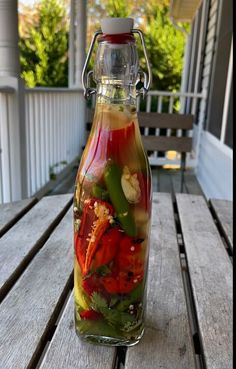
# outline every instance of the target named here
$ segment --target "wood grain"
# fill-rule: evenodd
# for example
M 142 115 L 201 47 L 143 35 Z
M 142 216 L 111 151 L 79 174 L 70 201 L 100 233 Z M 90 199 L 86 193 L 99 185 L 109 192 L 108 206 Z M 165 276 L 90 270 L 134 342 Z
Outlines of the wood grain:
M 171 198 L 170 194 L 158 193 L 154 193 L 152 221 L 151 244 L 149 266 L 147 308 L 146 331 L 140 343 L 136 346 L 128 348 L 125 365 L 125 369 L 163 369 L 191 369 L 195 368 L 195 364 L 193 350 L 189 328 L 188 318 L 181 271 L 176 233 Z
M 189 169 L 191 170 L 186 170 L 184 175 L 185 177 L 185 185 L 187 193 L 191 194 L 200 195 L 204 196 L 204 194 L 198 181 L 193 171 L 193 170 Z
M 68 205 L 72 198 L 72 195 L 64 195 L 62 196 L 55 196 L 45 197 L 40 201 L 13 226 L 0 240 L 0 297 L 5 294 L 13 281 L 21 271 L 25 264 L 31 259 L 34 254 L 42 245 L 49 233 L 50 229 L 55 226 L 61 214 Z
M 0 319 L 1 323 L 0 338 L 0 369 L 19 369 L 35 367 L 34 361 L 42 349 L 43 339 L 51 325 L 55 323 L 53 315 L 64 294 L 68 281 L 73 269 L 73 243 L 72 208 L 62 220 L 44 246 L 34 258 L 24 273 L 20 278 L 6 297 L 0 306 Z M 45 209 L 49 211 L 45 205 Z
M 215 225 L 206 203 L 202 196 L 193 195 L 177 194 L 176 196 L 186 252 L 191 284 L 193 292 L 203 351 L 207 369 L 232 369 L 232 265 L 226 252 L 220 236 Z
M 138 119 L 140 127 L 157 128 L 169 128 L 176 129 L 191 130 L 193 127 L 193 122 L 194 116 L 190 114 L 165 113 L 149 112 L 138 112 Z M 87 122 L 90 123 L 93 121 L 94 113 L 94 109 L 89 109 L 88 107 L 87 112 Z M 87 128 L 89 129 L 89 125 Z
M 212 207 L 220 226 L 227 241 L 231 249 L 232 251 L 233 249 L 233 205 L 232 201 L 223 200 L 217 199 L 210 199 L 210 203 Z
M 193 127 L 193 115 L 189 114 L 166 113 L 148 112 L 150 113 L 144 112 L 138 112 L 138 119 L 140 127 L 157 128 L 167 128 L 178 129 L 191 130 Z
M 20 201 L 2 204 L 0 206 L 0 237 L 22 216 L 35 204 L 37 200 L 34 198 L 28 198 L 30 199 L 25 199 Z
M 161 192 L 168 193 L 172 193 L 172 187 L 171 174 L 169 170 L 161 168 L 159 168 L 157 169 L 158 177 L 158 191 Z
M 65 309 L 64 313 L 60 321 L 54 336 L 49 346 L 41 365 L 39 369 L 89 369 L 112 369 L 115 357 L 115 348 L 94 345 L 83 341 L 79 339 L 75 332 L 74 321 L 74 299 L 72 294 Z
M 146 150 L 161 151 L 165 151 L 172 150 L 180 152 L 190 152 L 192 148 L 192 138 L 190 137 L 178 137 L 172 136 L 168 137 L 164 136 L 154 136 L 149 135 L 151 136 L 142 136 L 143 145 Z

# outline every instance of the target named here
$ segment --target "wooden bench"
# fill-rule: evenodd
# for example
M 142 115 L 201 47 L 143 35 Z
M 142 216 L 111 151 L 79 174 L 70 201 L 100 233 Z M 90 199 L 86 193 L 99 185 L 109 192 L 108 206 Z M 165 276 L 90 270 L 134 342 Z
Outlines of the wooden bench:
M 37 198 L 29 198 L 20 201 L 2 204 L 0 204 L 0 237 L 19 219 L 37 202 Z
M 189 114 L 184 114 L 145 112 L 138 112 L 138 118 L 140 127 L 144 132 L 142 136 L 144 147 L 147 152 L 164 152 L 172 150 L 180 153 L 181 155 L 180 165 L 181 175 L 181 184 L 180 191 L 183 192 L 184 177 L 184 173 L 186 168 L 186 153 L 191 152 L 192 148 L 192 138 L 187 136 L 187 132 L 193 129 L 193 115 Z M 161 135 L 158 133 L 160 129 L 164 129 L 171 130 L 170 133 L 175 135 Z M 181 130 L 181 136 L 177 136 L 176 133 L 177 130 Z
M 149 266 L 147 292 L 147 310 L 144 336 L 137 346 L 126 348 L 118 348 L 92 345 L 79 339 L 75 333 L 73 312 L 74 308 L 73 290 L 73 260 L 72 195 L 47 196 L 41 199 L 28 210 L 23 212 L 26 202 L 18 203 L 12 217 L 8 216 L 8 229 L 0 238 L 0 319 L 1 323 L 0 336 L 0 369 L 36 368 L 41 369 L 158 369 L 232 369 L 233 346 L 232 341 L 232 262 L 231 255 L 225 245 L 226 238 L 220 230 L 209 204 L 201 195 L 177 194 L 174 202 L 170 194 L 153 192 L 153 201 Z M 220 205 L 230 205 L 225 207 L 228 218 L 232 203 L 220 202 Z M 16 219 L 15 215 L 20 209 L 21 217 Z
M 221 231 L 223 236 L 225 239 L 228 246 L 231 250 L 232 253 L 233 251 L 233 205 L 232 201 L 227 200 L 215 199 L 210 199 L 209 203 L 213 214 L 215 216 L 218 226 Z

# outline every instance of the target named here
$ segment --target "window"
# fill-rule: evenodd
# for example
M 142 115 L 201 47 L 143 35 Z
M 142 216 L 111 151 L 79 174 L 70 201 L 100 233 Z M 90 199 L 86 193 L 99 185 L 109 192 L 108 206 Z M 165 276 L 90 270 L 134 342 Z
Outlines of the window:
M 224 104 L 225 91 L 228 69 L 232 35 L 232 0 L 221 0 L 219 3 L 219 18 L 218 33 L 215 52 L 214 65 L 211 77 L 209 98 L 208 103 L 207 122 L 206 129 L 215 136 L 220 139 L 222 123 L 222 119 Z M 230 114 L 228 114 L 228 124 L 226 130 L 226 144 L 231 145 L 232 119 Z M 232 110 L 232 101 L 231 103 L 231 112 Z

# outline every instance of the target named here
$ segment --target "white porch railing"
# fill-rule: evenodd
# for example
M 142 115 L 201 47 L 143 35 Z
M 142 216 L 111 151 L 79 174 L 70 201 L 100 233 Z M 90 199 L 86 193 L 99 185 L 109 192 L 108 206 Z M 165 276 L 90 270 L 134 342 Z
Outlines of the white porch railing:
M 26 135 L 25 140 L 27 184 L 27 195 L 32 196 L 41 190 L 50 181 L 50 177 L 61 172 L 67 165 L 71 163 L 81 154 L 81 150 L 85 140 L 85 103 L 82 90 L 51 88 L 25 89 L 25 129 Z M 150 91 L 144 102 L 138 97 L 137 106 L 138 110 L 144 107 L 147 112 L 152 111 L 173 113 L 176 105 L 180 113 L 191 113 L 198 118 L 193 131 L 193 150 L 187 158 L 187 166 L 194 167 L 197 160 L 204 116 L 205 98 L 204 93 L 174 93 L 163 91 Z M 9 129 L 12 124 L 10 120 L 8 97 L 15 91 L 1 90 L 0 97 L 0 203 L 12 201 L 12 184 L 10 153 L 11 137 Z M 151 165 L 179 165 L 179 158 L 177 153 L 173 158 L 168 152 L 165 156 L 161 156 L 156 152 L 149 158 Z M 173 134 L 168 129 L 166 135 Z M 178 130 L 177 135 L 181 136 L 182 132 Z
M 85 130 L 85 105 L 82 90 L 51 88 L 38 88 L 36 89 L 26 89 L 25 104 L 26 102 L 26 131 L 27 153 L 27 159 L 28 165 L 27 169 L 28 185 L 28 196 L 32 195 L 38 191 L 55 175 L 59 173 L 69 164 L 81 154 L 82 145 L 84 144 Z
M 85 103 L 82 89 L 53 88 L 25 89 L 25 131 L 26 136 L 24 141 L 26 142 L 24 149 L 26 152 L 26 168 L 27 178 L 25 182 L 27 183 L 27 196 L 32 196 L 48 184 L 51 178 L 58 174 L 68 165 L 75 161 L 81 153 L 85 138 Z M 1 154 L 0 161 L 0 203 L 13 201 L 11 190 L 12 186 L 10 155 L 11 136 L 9 134 L 9 128 L 12 124 L 9 117 L 9 112 L 8 95 L 14 91 L 2 91 L 0 93 L 0 150 Z

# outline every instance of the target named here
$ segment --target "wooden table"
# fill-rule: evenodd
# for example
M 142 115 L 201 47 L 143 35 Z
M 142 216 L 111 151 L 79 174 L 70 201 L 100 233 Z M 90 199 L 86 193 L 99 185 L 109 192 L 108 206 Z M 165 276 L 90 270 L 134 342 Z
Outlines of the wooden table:
M 73 313 L 73 291 L 72 200 L 71 195 L 44 197 L 41 201 L 29 200 L 0 207 L 0 295 L 1 299 L 0 312 L 0 369 L 36 368 L 41 369 L 109 369 L 119 368 L 132 369 L 193 369 L 197 368 L 214 369 L 232 369 L 232 203 L 212 199 L 208 204 L 202 196 L 183 194 L 177 194 L 174 201 L 168 193 L 154 193 L 148 287 L 147 317 L 145 334 L 139 344 L 129 349 L 98 346 L 82 342 L 75 335 Z

